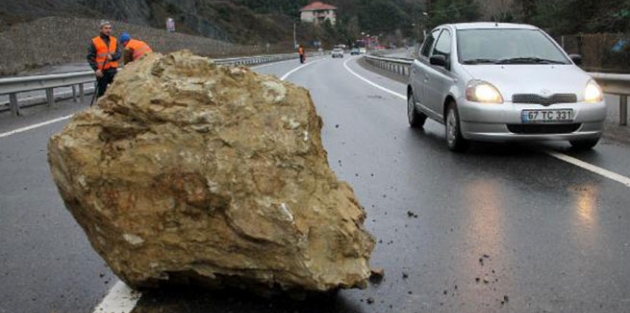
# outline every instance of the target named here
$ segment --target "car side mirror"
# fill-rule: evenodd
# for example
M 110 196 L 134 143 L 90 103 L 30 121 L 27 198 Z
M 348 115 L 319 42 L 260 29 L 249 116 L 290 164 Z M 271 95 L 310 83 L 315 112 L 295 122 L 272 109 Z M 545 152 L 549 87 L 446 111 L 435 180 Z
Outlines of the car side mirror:
M 446 67 L 446 57 L 443 55 L 432 55 L 430 58 L 430 64 L 433 65 L 439 66 Z
M 577 65 L 582 65 L 582 56 L 578 54 L 570 54 L 569 56 L 573 62 Z

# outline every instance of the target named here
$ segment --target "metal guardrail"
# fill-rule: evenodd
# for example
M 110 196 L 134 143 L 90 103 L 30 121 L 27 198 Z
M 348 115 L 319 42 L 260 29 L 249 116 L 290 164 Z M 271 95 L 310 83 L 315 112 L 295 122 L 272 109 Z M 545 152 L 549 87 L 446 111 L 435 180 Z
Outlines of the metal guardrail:
M 627 126 L 628 120 L 628 96 L 630 96 L 630 75 L 626 74 L 591 73 L 589 73 L 597 82 L 601 86 L 605 93 L 616 95 L 620 97 L 619 109 L 620 119 L 619 124 L 622 126 Z
M 20 108 L 18 103 L 17 94 L 23 92 L 45 89 L 47 102 L 49 106 L 53 104 L 54 100 L 54 88 L 69 86 L 73 86 L 73 97 L 76 102 L 76 87 L 78 84 L 81 101 L 84 99 L 84 84 L 87 83 L 95 82 L 95 76 L 93 71 L 78 72 L 59 74 L 30 76 L 24 77 L 16 77 L 0 79 L 0 94 L 9 94 L 9 106 L 12 113 L 15 117 L 20 114 Z
M 630 95 L 630 74 L 615 74 L 588 72 L 589 75 L 594 78 L 602 88 L 604 93 L 620 96 L 619 110 L 620 114 L 619 123 L 620 126 L 627 126 L 628 122 L 628 98 Z M 409 76 L 410 67 L 413 62 L 413 59 L 407 58 L 389 58 L 365 55 L 366 61 L 372 65 L 403 76 Z
M 389 71 L 403 76 L 409 76 L 409 72 L 411 64 L 413 63 L 413 59 L 405 58 L 393 58 L 365 55 L 367 62 L 375 66 Z
M 45 90 L 46 94 L 46 102 L 50 107 L 54 102 L 54 90 L 55 88 L 72 86 L 73 101 L 78 102 L 77 95 L 77 86 L 78 86 L 80 102 L 83 102 L 85 94 L 84 84 L 96 82 L 94 71 L 85 71 L 69 73 L 44 75 L 4 78 L 0 80 L 0 95 L 9 94 L 9 108 L 14 116 L 20 115 L 20 107 L 17 96 L 20 93 L 39 90 Z M 268 55 L 248 57 L 219 59 L 214 60 L 216 64 L 225 65 L 250 65 L 274 62 L 286 60 L 297 57 L 295 53 L 290 54 Z

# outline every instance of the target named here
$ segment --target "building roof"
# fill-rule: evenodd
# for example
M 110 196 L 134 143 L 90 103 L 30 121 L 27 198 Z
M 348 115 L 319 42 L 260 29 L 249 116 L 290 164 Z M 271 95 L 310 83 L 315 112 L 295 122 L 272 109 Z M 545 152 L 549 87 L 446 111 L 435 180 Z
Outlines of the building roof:
M 304 7 L 299 11 L 307 11 L 326 10 L 336 10 L 337 8 L 335 6 L 318 1 L 315 1 Z

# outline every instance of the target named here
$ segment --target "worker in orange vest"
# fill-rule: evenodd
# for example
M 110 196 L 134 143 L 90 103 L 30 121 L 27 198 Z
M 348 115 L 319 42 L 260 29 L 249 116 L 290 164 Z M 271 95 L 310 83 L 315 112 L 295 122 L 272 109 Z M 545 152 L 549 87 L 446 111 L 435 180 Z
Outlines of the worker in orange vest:
M 147 53 L 151 53 L 153 51 L 148 44 L 143 41 L 134 39 L 133 40 L 127 32 L 123 32 L 120 37 L 121 44 L 125 47 L 124 58 L 124 63 L 127 64 L 133 61 L 137 60 Z
M 305 63 L 305 58 L 306 58 L 304 49 L 302 45 L 299 45 L 298 51 L 300 59 L 300 63 Z
M 111 36 L 112 28 L 111 23 L 104 20 L 100 22 L 99 29 L 99 36 L 92 38 L 88 50 L 87 60 L 89 64 L 94 71 L 97 78 L 97 92 L 96 96 L 99 97 L 105 93 L 108 85 L 113 82 L 114 77 L 117 73 L 118 63 L 117 61 L 121 58 L 121 53 L 116 38 Z

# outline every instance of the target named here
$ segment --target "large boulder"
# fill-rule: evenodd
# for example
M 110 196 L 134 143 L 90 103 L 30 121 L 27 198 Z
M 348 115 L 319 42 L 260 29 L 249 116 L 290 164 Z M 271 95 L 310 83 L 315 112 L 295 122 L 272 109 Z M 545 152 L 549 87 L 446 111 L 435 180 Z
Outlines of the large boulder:
M 196 283 L 212 287 L 262 287 L 267 289 L 321 291 L 365 286 L 370 273 L 369 258 L 374 245 L 374 239 L 364 228 L 365 211 L 358 203 L 350 186 L 338 180 L 328 165 L 320 134 L 322 124 L 307 90 L 242 67 L 225 67 L 216 65 L 210 60 L 183 51 L 164 56 L 153 54 L 131 64 L 119 73 L 105 96 L 98 101 L 98 106 L 77 114 L 61 133 L 52 136 L 49 142 L 48 158 L 55 183 L 68 209 L 87 234 L 92 245 L 106 261 L 117 276 L 134 288 L 154 287 L 166 283 Z

